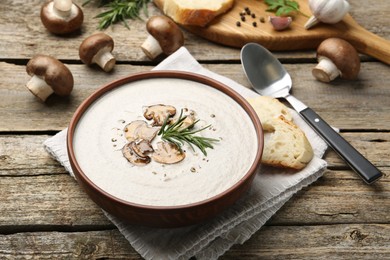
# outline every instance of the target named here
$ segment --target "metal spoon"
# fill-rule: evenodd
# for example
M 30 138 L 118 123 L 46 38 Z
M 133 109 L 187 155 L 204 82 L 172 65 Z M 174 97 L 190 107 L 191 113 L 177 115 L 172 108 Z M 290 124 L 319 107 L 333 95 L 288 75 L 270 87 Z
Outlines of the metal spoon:
M 241 59 L 243 68 L 246 75 L 256 92 L 262 95 L 272 96 L 276 98 L 285 98 L 310 126 L 337 152 L 366 183 L 371 184 L 382 176 L 381 172 L 342 137 L 318 115 L 304 104 L 289 93 L 292 86 L 292 81 L 290 76 L 279 61 L 266 49 L 260 45 L 255 43 L 248 43 L 241 49 Z

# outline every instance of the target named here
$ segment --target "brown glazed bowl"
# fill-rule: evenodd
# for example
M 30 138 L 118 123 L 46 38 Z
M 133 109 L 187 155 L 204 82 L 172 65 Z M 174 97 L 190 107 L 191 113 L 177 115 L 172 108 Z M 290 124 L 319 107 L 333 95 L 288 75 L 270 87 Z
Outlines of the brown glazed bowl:
M 68 129 L 67 140 L 67 148 L 71 166 L 78 182 L 94 202 L 107 212 L 127 223 L 162 228 L 168 228 L 186 226 L 202 222 L 215 216 L 234 203 L 248 190 L 259 168 L 263 149 L 263 131 L 260 121 L 255 112 L 246 100 L 233 90 L 227 86 L 215 80 L 193 73 L 174 71 L 152 71 L 142 73 L 134 74 L 107 84 L 96 91 L 83 102 L 79 107 L 72 118 Z M 98 100 L 103 99 L 112 91 L 124 85 L 131 87 L 133 83 L 151 79 L 177 79 L 199 83 L 207 87 L 215 89 L 225 94 L 232 99 L 234 104 L 238 104 L 247 115 L 249 124 L 253 124 L 252 132 L 251 136 L 257 136 L 253 142 L 257 142 L 252 157 L 255 160 L 245 168 L 249 171 L 243 172 L 242 177 L 230 187 L 218 194 L 194 203 L 176 206 L 153 206 L 136 203 L 119 198 L 111 194 L 99 186 L 93 181 L 88 176 L 79 163 L 75 151 L 75 132 L 82 116 L 91 109 L 91 105 Z M 92 144 L 89 144 L 89 149 L 99 149 Z M 220 170 L 216 168 L 214 172 Z

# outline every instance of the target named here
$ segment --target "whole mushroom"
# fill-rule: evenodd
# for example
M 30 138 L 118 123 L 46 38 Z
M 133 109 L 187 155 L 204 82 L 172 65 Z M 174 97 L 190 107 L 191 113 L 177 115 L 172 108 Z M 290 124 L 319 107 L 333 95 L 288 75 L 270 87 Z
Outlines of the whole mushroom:
M 146 28 L 149 34 L 147 38 L 141 46 L 141 48 L 146 55 L 151 59 L 155 58 L 162 53 L 169 55 L 171 54 L 184 45 L 184 37 L 182 32 L 178 26 L 174 21 L 167 17 L 162 15 L 157 15 L 159 16 L 154 16 L 149 19 L 146 24 Z
M 318 80 L 324 82 L 329 82 L 340 76 L 341 78 L 351 80 L 356 79 L 359 73 L 360 69 L 360 60 L 358 54 L 356 50 L 351 44 L 346 41 L 342 39 L 336 38 L 330 38 L 325 40 L 321 43 L 317 49 L 317 59 L 319 63 L 312 71 L 312 75 Z
M 112 38 L 108 35 L 104 33 L 96 33 L 84 39 L 79 48 L 79 56 L 83 63 L 89 65 L 97 63 L 106 73 L 112 70 L 116 62 L 116 58 L 112 55 L 112 51 L 114 47 L 114 42 Z
M 32 78 L 27 82 L 26 86 L 37 98 L 43 102 L 52 94 L 54 93 L 60 96 L 69 96 L 73 88 L 74 80 L 71 71 L 61 62 L 53 57 L 45 55 L 37 55 L 28 62 L 26 67 L 26 71 Z
M 46 3 L 42 6 L 40 15 L 43 25 L 51 32 L 55 34 L 67 34 L 75 31 L 79 29 L 83 22 L 84 16 L 82 11 L 80 7 L 72 2 L 72 0 L 55 0 Z

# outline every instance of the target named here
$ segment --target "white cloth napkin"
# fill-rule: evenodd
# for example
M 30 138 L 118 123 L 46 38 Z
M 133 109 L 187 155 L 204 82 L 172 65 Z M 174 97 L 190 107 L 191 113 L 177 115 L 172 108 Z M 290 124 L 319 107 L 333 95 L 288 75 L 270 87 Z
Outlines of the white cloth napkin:
M 313 130 L 303 121 L 295 111 L 291 111 L 294 117 L 294 122 L 303 129 L 312 145 L 315 155 L 312 161 L 302 170 L 298 172 L 262 166 L 255 178 L 251 188 L 246 195 L 231 207 L 213 219 L 204 223 L 184 228 L 170 229 L 158 229 L 125 224 L 111 215 L 105 212 L 106 216 L 114 223 L 138 253 L 146 259 L 187 259 L 195 255 L 198 259 L 216 259 L 235 244 L 243 243 L 262 227 L 267 220 L 295 193 L 316 180 L 322 175 L 327 165 L 325 161 L 321 159 L 327 147 L 323 140 L 317 136 Z M 258 95 L 251 90 L 227 78 L 212 72 L 202 67 L 192 56 L 186 48 L 182 47 L 155 67 L 154 70 L 181 70 L 199 73 L 217 80 L 229 86 L 246 98 Z M 48 152 L 64 166 L 69 173 L 73 176 L 72 170 L 69 163 L 66 147 L 66 129 L 44 142 L 44 146 Z

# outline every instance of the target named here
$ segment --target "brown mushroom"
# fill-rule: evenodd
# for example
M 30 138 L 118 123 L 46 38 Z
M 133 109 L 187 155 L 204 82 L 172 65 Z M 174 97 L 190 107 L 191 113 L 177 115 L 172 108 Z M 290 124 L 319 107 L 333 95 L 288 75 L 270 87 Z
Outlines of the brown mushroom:
M 114 42 L 112 38 L 108 35 L 104 33 L 96 33 L 84 39 L 79 48 L 79 56 L 83 63 L 90 65 L 95 63 L 99 65 L 106 73 L 112 70 L 116 62 L 115 58 L 111 53 L 114 47 Z
M 155 58 L 162 53 L 169 55 L 171 54 L 184 45 L 184 37 L 182 32 L 176 23 L 166 16 L 162 15 L 154 16 L 149 19 L 146 24 L 146 28 L 149 34 L 147 38 L 141 46 L 141 48 L 146 55 L 151 59 Z
M 312 75 L 318 80 L 324 82 L 329 82 L 333 80 L 339 76 L 344 79 L 352 80 L 357 78 L 360 70 L 360 60 L 358 54 L 356 50 L 351 44 L 346 41 L 342 39 L 336 38 L 329 38 L 320 44 L 317 50 L 317 58 L 319 62 L 317 66 L 312 70 Z
M 141 139 L 146 140 L 150 142 L 156 135 L 159 129 L 160 128 L 156 128 L 148 126 L 146 122 L 142 120 L 135 120 L 125 126 L 124 130 L 125 134 L 125 138 L 130 142 Z
M 153 120 L 152 126 L 162 126 L 166 118 L 169 117 L 176 115 L 176 111 L 175 107 L 168 105 L 159 104 L 157 105 L 153 105 L 146 108 L 144 113 L 144 117 L 149 120 Z
M 185 153 L 180 150 L 177 145 L 173 144 L 174 143 L 162 142 L 158 142 L 157 144 L 157 148 L 152 155 L 152 159 L 156 161 L 157 162 L 164 164 L 172 164 L 177 163 L 181 161 L 185 158 Z
M 26 86 L 30 91 L 32 93 L 43 102 L 53 93 L 54 93 L 60 96 L 65 96 L 70 95 L 73 88 L 74 80 L 71 71 L 62 63 L 58 60 L 53 57 L 45 55 L 37 55 L 28 62 L 26 67 L 26 71 L 32 78 L 27 82 Z
M 154 151 L 154 150 L 150 142 L 146 140 L 142 139 L 138 139 L 140 140 L 133 141 L 130 145 L 132 149 L 138 156 L 143 158 L 148 157 L 148 154 Z
M 133 142 L 127 143 L 122 149 L 122 153 L 125 158 L 131 163 L 138 166 L 142 166 L 147 164 L 150 163 L 151 159 L 149 156 L 141 156 L 134 151 L 133 148 L 136 145 L 134 141 Z
M 177 129 L 181 130 L 179 129 L 184 129 L 189 127 L 195 123 L 196 119 L 194 114 L 192 110 L 188 115 L 186 115 L 185 119 L 181 122 L 181 126 Z
M 67 34 L 75 31 L 79 29 L 83 22 L 84 16 L 82 11 L 80 7 L 72 2 L 72 0 L 55 0 L 46 3 L 42 6 L 40 15 L 43 25 L 51 32 L 55 34 Z

